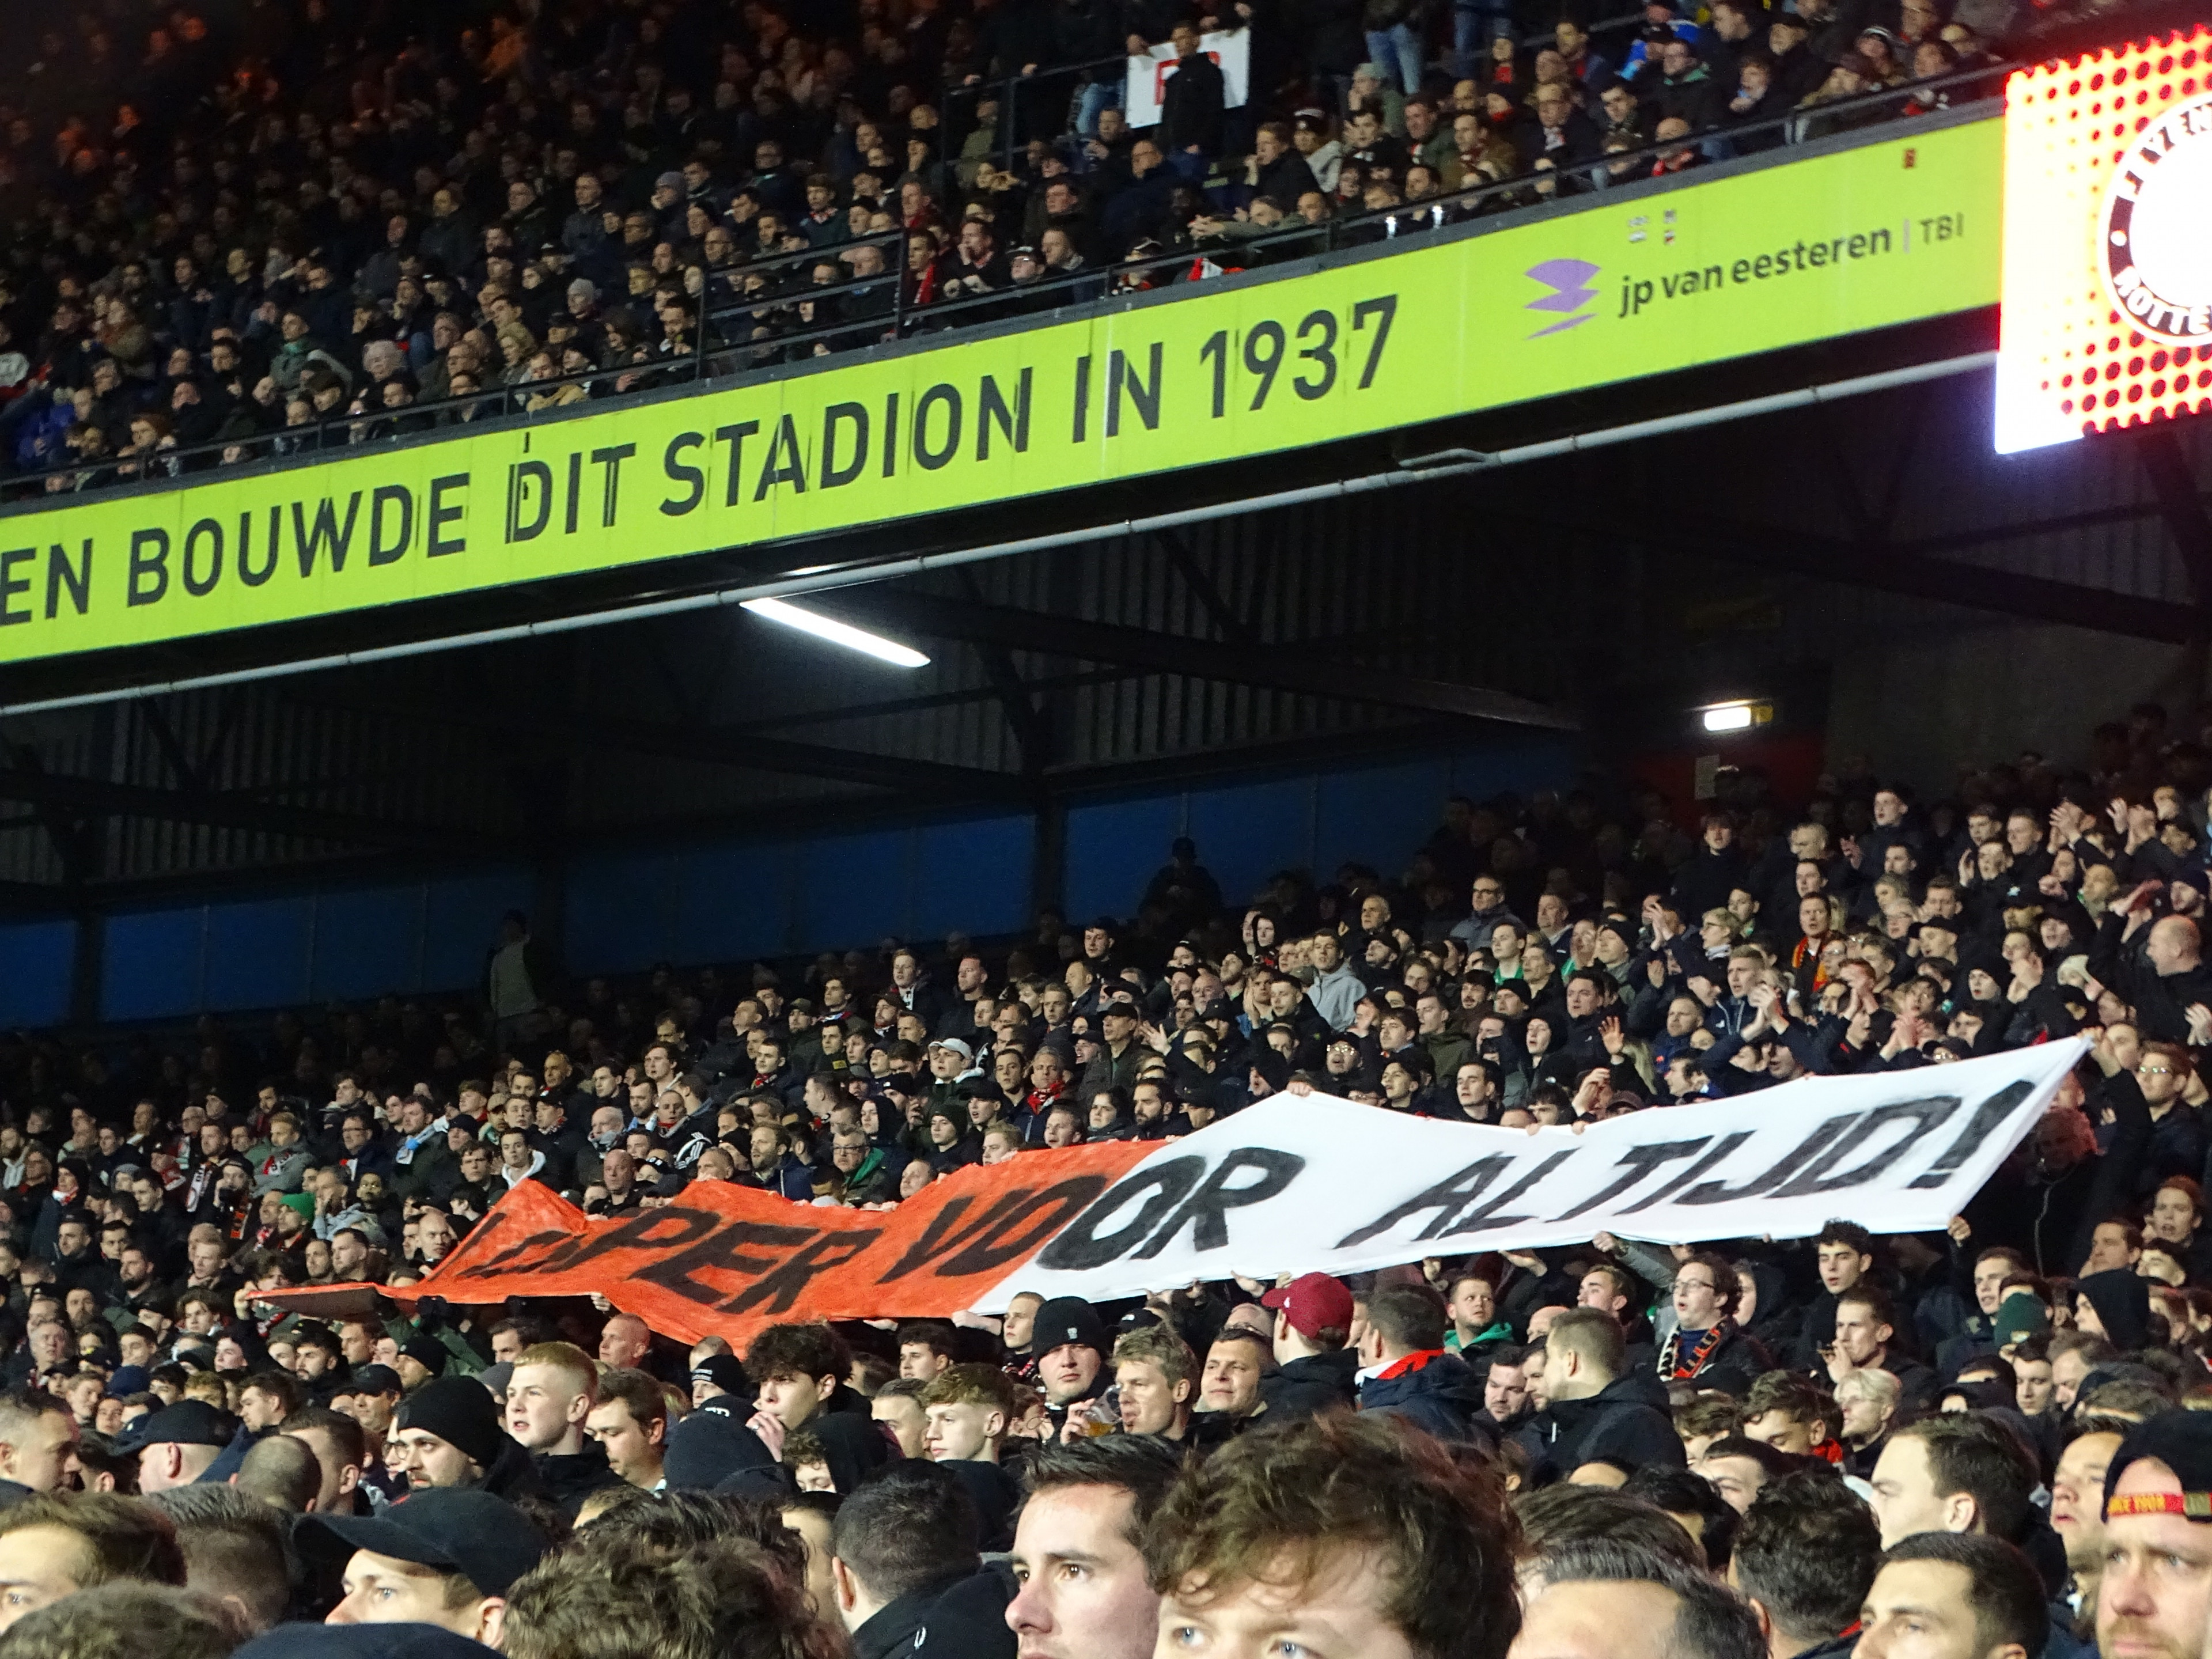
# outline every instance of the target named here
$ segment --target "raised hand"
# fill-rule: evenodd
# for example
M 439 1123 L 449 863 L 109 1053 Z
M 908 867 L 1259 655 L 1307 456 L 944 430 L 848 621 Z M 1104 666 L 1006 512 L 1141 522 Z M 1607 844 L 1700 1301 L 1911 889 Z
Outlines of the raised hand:
M 757 1411 L 747 1420 L 747 1426 L 758 1436 L 774 1457 L 781 1458 L 787 1432 L 783 1420 L 765 1409 Z

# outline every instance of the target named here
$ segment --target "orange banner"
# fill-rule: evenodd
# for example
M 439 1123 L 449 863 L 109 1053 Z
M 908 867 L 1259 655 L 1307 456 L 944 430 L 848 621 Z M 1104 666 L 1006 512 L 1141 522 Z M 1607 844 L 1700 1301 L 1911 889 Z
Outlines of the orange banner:
M 1133 1166 L 1159 1149 L 1158 1143 L 1116 1142 L 1025 1155 L 998 1165 L 963 1169 L 889 1211 L 809 1205 L 720 1182 L 696 1182 L 669 1205 L 594 1220 L 538 1182 L 526 1182 L 507 1194 L 449 1257 L 416 1285 L 381 1291 L 404 1304 L 431 1295 L 464 1304 L 497 1303 L 509 1297 L 599 1295 L 665 1336 L 690 1343 L 714 1334 L 742 1348 L 767 1324 L 803 1319 L 942 1316 L 963 1310 L 1017 1269 Z M 377 1287 L 352 1285 L 296 1289 L 259 1298 L 313 1317 L 343 1318 L 366 1312 Z

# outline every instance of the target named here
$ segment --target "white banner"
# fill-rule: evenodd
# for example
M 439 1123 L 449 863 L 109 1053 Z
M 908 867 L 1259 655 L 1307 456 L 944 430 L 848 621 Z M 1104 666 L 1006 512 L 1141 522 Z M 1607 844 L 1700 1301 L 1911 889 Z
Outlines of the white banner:
M 1942 1229 L 2029 1132 L 2086 1044 L 2077 1038 L 1978 1060 L 1896 1073 L 1800 1080 L 1729 1101 L 1644 1110 L 1584 1127 L 1516 1131 L 1405 1116 L 1322 1095 L 1275 1097 L 1158 1150 L 1129 1171 L 976 1305 L 994 1313 L 1018 1291 L 1106 1301 L 1202 1280 L 1314 1271 L 1346 1274 L 1439 1256 L 1583 1243 L 1600 1231 L 1659 1243 L 1813 1236 L 1832 1218 L 1846 1217 L 1877 1234 Z
M 1174 46 L 1164 43 L 1127 60 L 1123 109 L 1127 124 L 1133 130 L 1142 130 L 1159 123 L 1165 85 L 1176 71 L 1177 59 Z M 1249 32 L 1242 29 L 1206 33 L 1201 37 L 1200 52 L 1213 60 L 1224 75 L 1225 107 L 1240 107 L 1247 102 L 1249 88 Z

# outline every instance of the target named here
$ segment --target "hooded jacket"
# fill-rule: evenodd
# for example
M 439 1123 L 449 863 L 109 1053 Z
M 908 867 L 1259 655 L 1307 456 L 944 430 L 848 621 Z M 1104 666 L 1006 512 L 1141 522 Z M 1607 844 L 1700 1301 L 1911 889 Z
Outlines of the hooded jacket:
M 1334 1030 L 1343 1030 L 1351 1024 L 1358 1001 L 1367 994 L 1368 987 L 1348 962 L 1340 960 L 1334 969 L 1318 974 L 1306 989 L 1305 995 L 1317 1014 Z
M 504 1443 L 491 1467 L 476 1486 L 487 1492 L 514 1503 L 523 1498 L 550 1498 L 550 1495 L 530 1454 L 512 1437 L 503 1437 Z
M 1648 1403 L 1642 1380 L 1626 1376 L 1614 1379 L 1595 1395 L 1575 1400 L 1555 1401 L 1518 1431 L 1517 1437 L 1530 1453 L 1536 1486 L 1563 1480 L 1581 1465 L 1600 1459 L 1614 1459 L 1633 1468 L 1650 1465 L 1675 1468 L 1686 1467 L 1682 1443 L 1666 1413 Z
M 586 1437 L 580 1451 L 574 1455 L 536 1454 L 532 1459 L 544 1493 L 574 1521 L 586 1497 L 592 1492 L 623 1484 L 609 1466 L 604 1448 L 595 1440 Z
M 2139 1350 L 2147 1343 L 2149 1300 L 2147 1281 L 2128 1268 L 2117 1268 L 2087 1275 L 2075 1281 L 2075 1291 L 2089 1301 L 2112 1345 L 2124 1352 Z
M 1017 1641 L 1004 1616 L 1015 1592 L 1002 1570 L 985 1565 L 974 1572 L 945 1580 L 888 1602 L 853 1632 L 851 1647 L 856 1659 L 890 1659 L 890 1656 L 927 1652 L 959 1656 L 959 1659 L 1016 1659 Z
M 1273 1419 L 1285 1420 L 1352 1407 L 1360 1397 L 1355 1380 L 1358 1364 L 1356 1350 L 1346 1348 L 1291 1359 L 1261 1382 L 1261 1395 Z
M 1483 1390 L 1467 1363 L 1442 1349 L 1408 1354 L 1359 1385 L 1359 1408 L 1364 1412 L 1384 1411 L 1444 1440 L 1466 1440 L 1472 1434 L 1472 1419 L 1483 1407 Z
M 834 1408 L 807 1420 L 804 1431 L 815 1434 L 823 1446 L 826 1462 L 837 1492 L 849 1495 L 866 1475 L 883 1467 L 890 1458 L 890 1443 L 885 1430 L 868 1415 Z

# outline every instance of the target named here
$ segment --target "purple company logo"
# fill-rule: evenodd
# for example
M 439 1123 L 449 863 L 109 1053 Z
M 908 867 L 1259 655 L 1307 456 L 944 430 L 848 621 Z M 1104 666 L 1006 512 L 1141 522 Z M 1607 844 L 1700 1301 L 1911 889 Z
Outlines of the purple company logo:
M 1559 319 L 1527 337 L 1534 338 L 1563 331 L 1594 319 L 1595 313 L 1581 311 L 1597 296 L 1597 289 L 1589 284 L 1601 267 L 1580 259 L 1565 258 L 1545 261 L 1529 268 L 1523 275 L 1553 290 L 1529 302 L 1522 308 L 1540 312 L 1562 313 Z

